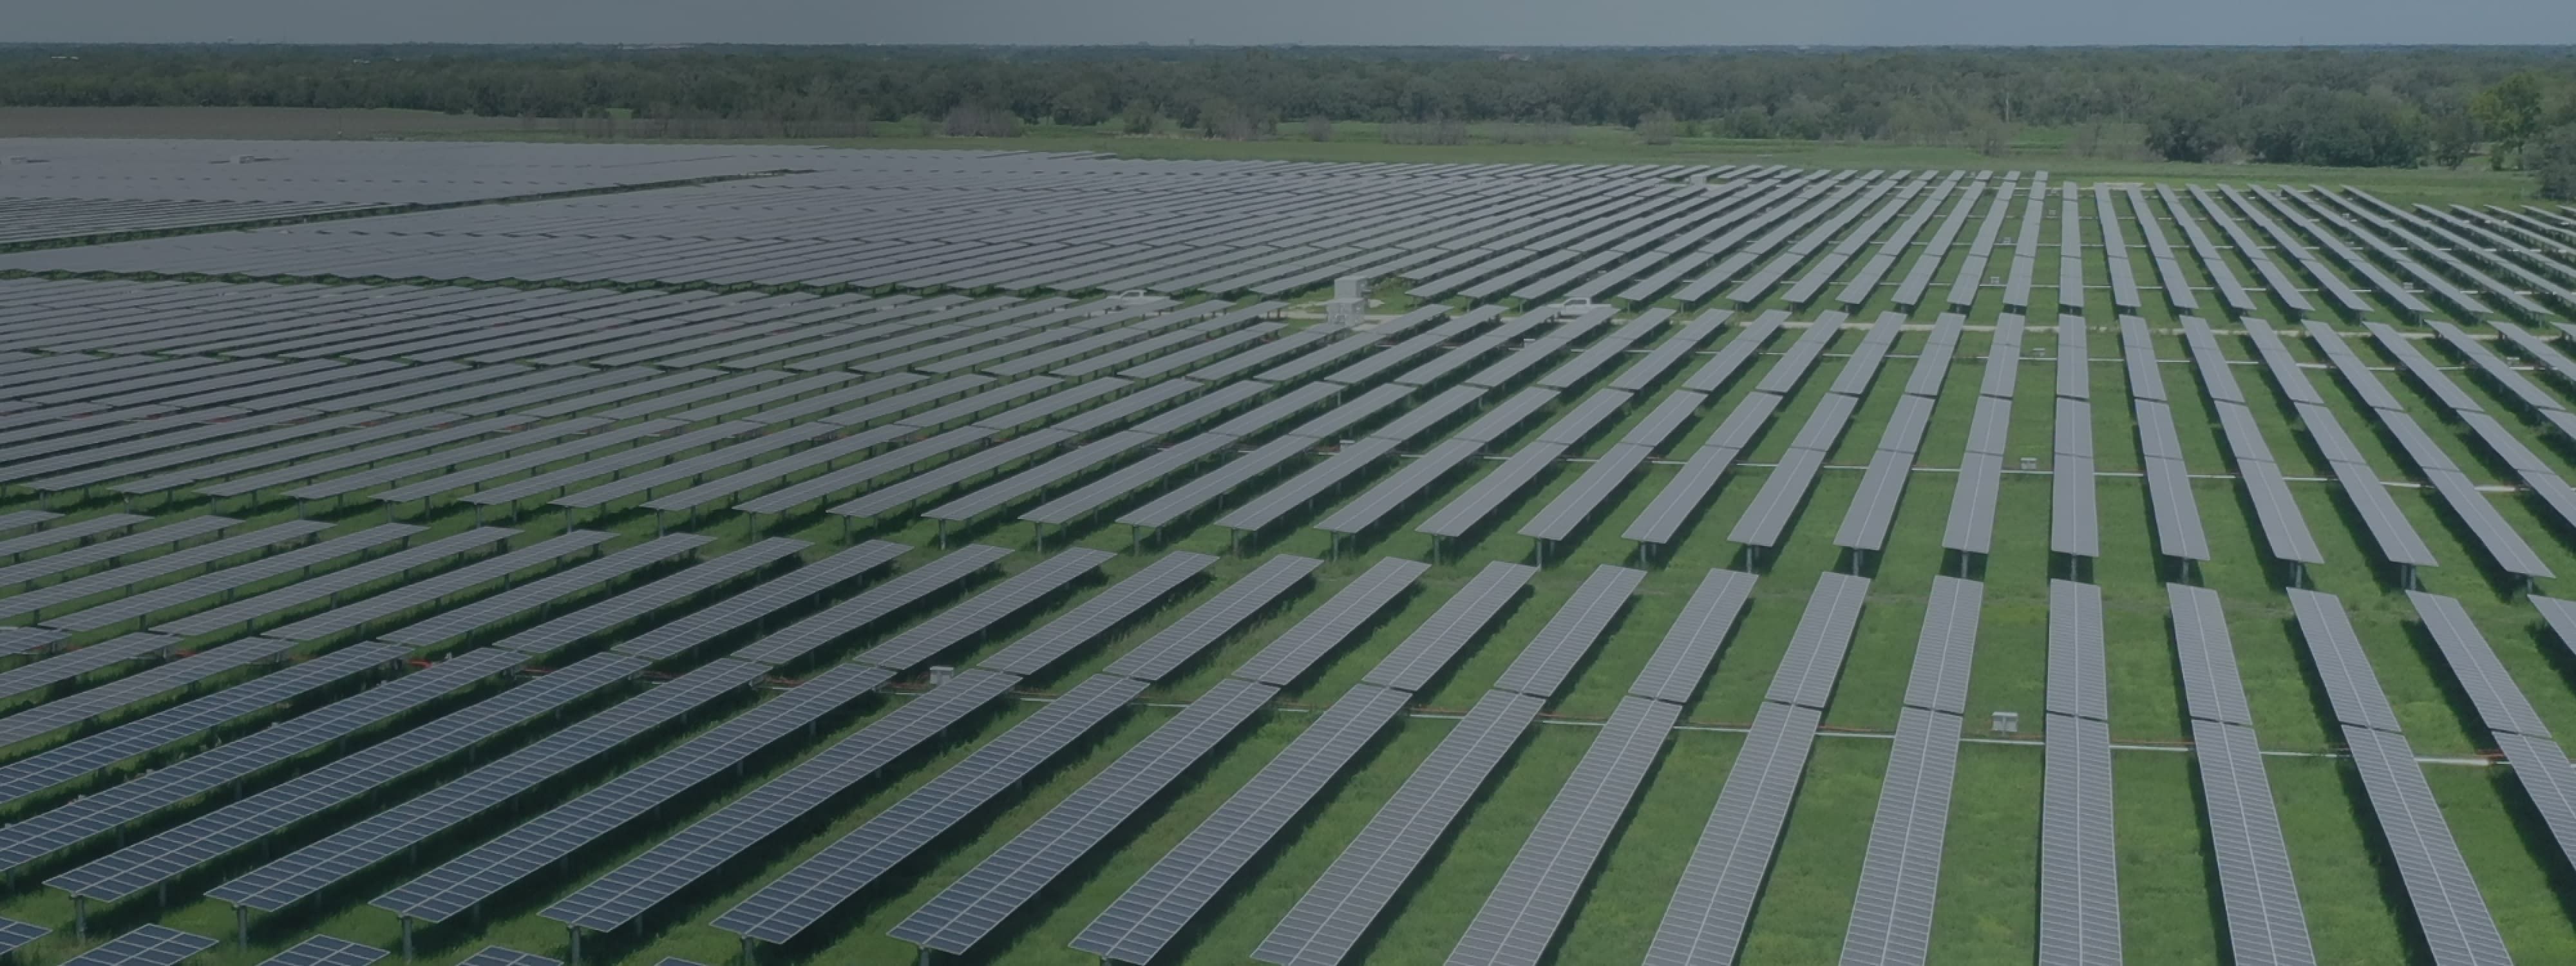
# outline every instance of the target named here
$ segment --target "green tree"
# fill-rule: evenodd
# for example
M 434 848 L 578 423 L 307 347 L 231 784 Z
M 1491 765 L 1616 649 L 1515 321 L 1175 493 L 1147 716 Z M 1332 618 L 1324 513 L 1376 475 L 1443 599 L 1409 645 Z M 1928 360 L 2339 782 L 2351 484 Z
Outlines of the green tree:
M 1121 115 L 1121 129 L 1128 135 L 1149 135 L 1155 132 L 1157 125 L 1157 118 L 1155 106 L 1150 100 L 1131 100 Z
M 2523 69 L 2481 92 L 2471 103 L 2471 114 L 2492 138 L 2491 164 L 2501 171 L 2508 157 L 2517 156 L 2532 137 L 2539 133 L 2546 97 L 2546 79 L 2536 71 Z
M 2526 160 L 2537 179 L 2541 197 L 2559 201 L 2576 201 L 2576 123 L 2553 128 L 2535 141 Z
M 2229 142 L 2223 127 L 2225 109 L 2216 93 L 2204 85 L 2191 85 L 2168 93 L 2159 99 L 2146 120 L 2146 147 L 2167 161 L 2202 163 Z

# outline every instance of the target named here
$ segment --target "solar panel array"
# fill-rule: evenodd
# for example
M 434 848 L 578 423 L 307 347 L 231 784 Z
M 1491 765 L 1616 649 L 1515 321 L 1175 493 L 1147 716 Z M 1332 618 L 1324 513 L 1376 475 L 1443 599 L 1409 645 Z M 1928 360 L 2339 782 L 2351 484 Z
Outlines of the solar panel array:
M 2386 389 L 2372 370 L 2335 331 L 2321 323 L 2309 321 L 2304 328 L 2353 393 L 2372 409 L 2371 418 L 2385 429 L 2439 497 L 2488 554 L 2495 568 L 2528 579 L 2549 577 L 2553 571 L 2439 445 L 2418 425 L 2408 408 Z M 2455 414 L 2480 411 L 2475 402 L 2459 396 L 2461 390 L 2401 339 L 2383 338 L 2381 343 Z M 2444 399 L 2445 391 L 2458 398 Z
M 1599 567 L 1592 574 L 1491 689 L 1484 694 L 1288 912 L 1254 953 L 1254 959 L 1285 965 L 1341 962 L 1529 728 L 1574 664 L 1602 638 L 1646 574 L 1625 568 Z
M 1882 314 L 1865 334 L 1828 394 L 1824 397 L 1729 534 L 1727 540 L 1747 546 L 1768 548 L 1777 546 L 1848 423 L 1851 415 L 1901 330 L 1904 317 L 1892 312 Z M 1776 364 L 1763 385 L 1773 386 L 1783 370 Z M 1895 494 L 1882 494 L 1891 514 Z M 1820 353 L 1825 342 L 1812 343 Z M 1775 383 L 1787 388 L 1789 381 Z
M 2371 809 L 2400 873 L 2419 929 L 2438 963 L 2507 963 L 2512 959 L 2439 807 L 2338 597 L 2294 588 L 2289 591 L 2301 642 L 2315 667 L 2363 783 Z
M 2121 319 L 2122 354 L 2129 373 L 2133 409 L 2159 552 L 2168 557 L 2199 562 L 2210 558 L 2210 549 L 2171 408 L 2166 396 L 2155 348 L 2144 319 L 2124 315 Z
M 1164 854 L 1069 938 L 1108 960 L 1204 957 L 1196 923 L 1243 911 L 1276 917 L 1256 956 L 1285 965 L 1400 958 L 1386 932 L 1445 836 L 1490 825 L 1470 808 L 1535 729 L 1589 744 L 1449 950 L 1455 964 L 1583 958 L 1560 933 L 1583 915 L 1662 753 L 1739 711 L 1687 715 L 1756 597 L 1751 573 L 1664 574 L 1602 566 L 1587 530 L 1616 504 L 1639 560 L 1690 559 L 1695 521 L 1722 502 L 1748 564 L 1777 560 L 1808 494 L 1850 488 L 1836 568 L 1875 575 L 1907 489 L 1964 427 L 1942 546 L 1901 703 L 1851 710 L 1832 705 L 1857 629 L 1869 578 L 1826 574 L 1782 655 L 1655 933 L 1630 932 L 1654 964 L 1761 958 L 1756 910 L 1828 706 L 1889 753 L 1840 951 L 1846 962 L 1927 962 L 1986 585 L 2036 523 L 2006 499 L 2022 364 L 2053 362 L 2050 531 L 2067 580 L 2051 581 L 2041 745 L 2041 795 L 2037 952 L 2043 963 L 2118 963 L 2124 952 L 2109 705 L 2119 656 L 2089 564 L 2152 535 L 2162 555 L 2201 562 L 2227 543 L 2195 491 L 2229 470 L 2272 560 L 2322 564 L 2305 486 L 2332 485 L 2400 587 L 2436 561 L 2409 517 L 2421 493 L 2515 591 L 2550 577 L 2550 522 L 2576 525 L 2576 494 L 2556 465 L 2576 433 L 2567 324 L 2576 221 L 2555 210 L 2392 205 L 2354 188 L 2064 184 L 2037 173 L 1127 161 L 1076 154 L 686 149 L 688 170 L 793 169 L 738 181 L 390 216 L 337 223 L 0 252 L 0 458 L 23 501 L 0 512 L 0 677 L 1 796 L 23 804 L 0 855 L 84 903 L 122 903 L 212 880 L 218 901 L 329 917 L 360 878 L 394 879 L 376 903 L 410 927 L 525 898 L 574 932 L 712 924 L 752 943 L 827 944 L 903 874 L 992 830 L 1020 788 L 1044 788 L 1041 814 L 892 930 L 926 950 L 999 956 L 1013 926 L 1150 824 Z M 2227 625 L 2268 605 L 2175 585 L 2168 603 L 2227 951 L 2242 961 L 2314 961 L 2253 714 Z M 2392 704 L 2337 606 L 2294 594 L 2300 636 L 2367 794 L 2366 847 L 2389 868 L 2429 959 L 2498 961 L 2526 901 L 2473 882 Z M 2415 593 L 2428 641 L 2557 850 L 2576 856 L 2576 798 L 2522 657 L 2477 622 L 2504 607 Z M 1396 717 L 1427 703 L 1439 741 L 1324 868 L 1266 868 L 1262 857 L 1343 787 Z M 2093 404 L 2092 325 L 2117 323 L 2150 518 L 2100 514 Z M 1306 320 L 1301 294 L 1343 274 L 1376 278 L 1423 301 L 1350 329 Z M 279 180 L 195 170 L 114 190 L 398 191 L 327 187 L 290 165 Z M 1496 563 L 1460 572 L 1385 555 L 1389 529 L 1428 533 L 1439 556 L 1581 561 L 1581 574 Z M 1446 598 L 1365 669 L 1331 663 L 1392 618 L 1416 585 Z M 796 856 L 699 921 L 667 912 L 683 891 L 729 887 L 772 848 Z M 372 962 L 377 948 L 287 934 L 274 962 Z M 1233 553 L 1110 553 L 1119 522 L 1182 548 L 1235 531 Z M 1630 598 L 1681 608 L 1650 654 L 1616 620 Z M 1056 774 L 1139 704 L 1157 708 L 1080 774 Z M 886 802 L 804 849 L 795 829 L 882 791 Z M 2025 346 L 2034 287 L 2055 284 L 2058 340 Z M 2213 420 L 2228 466 L 2189 468 L 2195 404 Z M 1951 369 L 1986 344 L 1971 405 L 1939 412 Z M 2352 401 L 2402 463 L 2383 472 L 2345 430 Z M 1625 693 L 1578 690 L 1595 654 L 1638 671 Z M 1312 525 L 1342 564 L 1265 549 Z M 2177 325 L 2197 382 L 2173 382 L 2156 346 Z M 1884 418 L 1865 459 L 1833 460 L 1848 428 Z M 938 553 L 878 539 L 935 520 Z M 2272 448 L 2305 433 L 2327 481 Z M 1286 743 L 1237 744 L 1274 707 Z M 1745 459 L 1764 477 L 1754 493 L 1720 493 Z M 2576 607 L 2533 596 L 2544 619 L 2576 630 Z M 2349 390 L 2332 399 L 2307 380 L 2313 357 Z M 1471 669 L 1482 698 L 1447 701 L 1458 665 Z M 2242 380 L 2237 337 L 2278 394 Z M 2029 602 L 1998 589 L 1998 635 Z M 1554 618 L 1512 613 L 1534 585 Z M 1310 580 L 1332 592 L 1276 619 Z M 552 961 L 494 948 L 470 961 Z M 2041 267 L 2055 217 L 2058 275 Z
M 1806 763 L 1807 755 L 1851 639 L 1870 580 L 1829 572 L 1821 576 L 1793 635 L 1789 648 L 1721 790 L 1719 799 L 1662 917 L 1645 960 L 1653 964 L 1732 963 L 1736 957 Z

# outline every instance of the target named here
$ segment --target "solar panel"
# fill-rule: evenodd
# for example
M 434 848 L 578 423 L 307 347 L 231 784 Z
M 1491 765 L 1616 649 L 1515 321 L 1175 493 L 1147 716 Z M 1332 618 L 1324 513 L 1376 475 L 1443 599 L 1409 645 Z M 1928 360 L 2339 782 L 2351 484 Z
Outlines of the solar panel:
M 1022 514 L 1020 520 L 1036 523 L 1067 524 L 1115 502 L 1128 499 L 1151 484 L 1211 456 L 1239 445 L 1236 437 L 1209 432 L 1196 436 L 1154 453 L 1137 462 L 1103 476 Z M 927 514 L 937 517 L 945 508 Z M 1131 437 L 1143 434 L 1131 433 L 1121 435 Z
M 892 930 L 895 937 L 932 949 L 963 954 L 1054 879 L 1076 863 L 1260 709 L 1277 693 L 1274 688 L 1229 678 L 1218 683 L 947 888 Z
M 1953 713 L 1909 706 L 1901 709 L 1893 750 L 1870 831 L 1866 855 L 1839 961 L 1846 964 L 1918 964 L 1928 961 L 1944 832 L 1955 773 L 1961 720 Z
M 1831 572 L 1822 574 L 1788 646 L 1788 650 L 1766 694 L 1766 700 L 1818 709 L 1826 707 L 1870 586 L 1869 579 Z
M 1428 400 L 1408 407 L 1403 413 L 1368 434 L 1370 438 L 1403 443 L 1425 434 L 1482 400 L 1486 390 L 1471 386 L 1454 386 Z
M 0 833 L 0 866 L 15 868 L 202 795 L 411 712 L 464 688 L 521 668 L 525 657 L 489 649 L 468 653 L 202 753 L 12 825 Z M 138 881 L 114 894 L 126 896 L 150 883 Z M 628 674 L 642 669 L 620 657 Z M 109 883 L 112 892 L 123 884 Z
M 583 433 L 609 425 L 605 419 L 584 417 L 522 428 L 502 436 L 471 442 L 407 460 L 373 463 L 362 469 L 288 491 L 286 495 L 297 500 L 315 500 L 336 497 L 426 474 L 447 473 L 463 463 L 525 449 L 575 433 Z
M 310 537 L 331 527 L 321 521 L 291 521 L 252 532 L 219 539 L 176 550 L 135 563 L 118 566 L 110 559 L 110 569 L 64 580 L 33 590 L 22 587 L 17 594 L 0 599 L 0 619 L 29 614 L 41 617 L 44 608 L 58 604 L 69 603 L 114 590 L 129 589 L 144 582 L 172 576 L 193 568 Z M 32 563 L 46 563 L 84 552 L 78 549 L 38 559 Z
M 680 795 L 739 766 L 744 760 L 872 692 L 893 677 L 891 670 L 844 664 L 824 672 L 563 803 L 378 898 L 373 904 L 402 916 L 430 922 L 444 922 L 586 846 L 600 841 Z
M 1643 961 L 1650 966 L 1723 966 L 1734 963 L 1795 794 L 1822 713 L 1816 709 L 1764 701 L 1729 772 L 1711 816 L 1683 872 Z
M 2148 458 L 2144 466 L 2156 531 L 2158 549 L 2167 556 L 2193 560 L 2209 560 L 2210 550 L 2196 501 L 2192 498 L 2189 473 L 2178 460 Z
M 263 961 L 261 966 L 368 966 L 391 955 L 386 951 L 351 941 L 325 935 L 315 935 Z
M 693 482 L 716 470 L 747 464 L 759 458 L 818 441 L 841 430 L 837 427 L 817 422 L 752 432 L 741 441 L 619 477 L 555 498 L 549 504 L 575 510 L 597 508 L 632 495 L 648 495 L 657 487 L 686 480 Z M 873 438 L 864 436 L 851 439 L 873 442 Z
M 1541 961 L 1618 823 L 1655 760 L 1680 713 L 1680 706 L 1633 695 L 1624 697 L 1553 800 L 1451 953 L 1450 961 L 1531 966 Z
M 1495 620 L 1538 572 L 1535 567 L 1491 561 L 1400 643 L 1362 679 L 1366 683 L 1404 691 L 1419 691 L 1438 675 L 1473 638 Z
M 563 966 L 562 961 L 498 946 L 488 946 L 458 964 L 458 966 Z
M 197 600 L 297 571 L 399 540 L 407 541 L 425 528 L 389 523 L 272 555 L 245 564 L 204 573 L 199 576 L 139 592 L 130 592 L 114 602 L 86 608 L 45 622 L 47 626 L 75 632 L 102 629 L 132 618 L 141 626 L 153 614 Z
M 147 924 L 67 961 L 63 966 L 172 966 L 218 945 L 217 940 L 153 924 Z
M 2290 854 L 2280 838 L 2280 815 L 2272 807 L 2272 784 L 2265 778 L 2252 727 L 2215 721 L 2192 721 L 2192 739 L 2200 766 L 2200 803 L 2208 814 L 2210 850 L 2218 861 L 2218 886 L 2228 919 L 2228 947 L 2245 963 L 2316 963 L 2316 953 L 2308 942 L 2308 925 L 2290 869 Z
M 632 921 L 683 888 L 938 734 L 1017 684 L 1017 676 L 969 669 L 890 713 L 662 841 L 543 911 L 544 917 L 574 927 L 606 932 Z
M 2132 399 L 2162 402 L 2168 400 L 2151 336 L 2144 320 L 2136 316 L 2120 316 L 2123 357 L 2130 385 Z
M 2046 966 L 2110 966 L 2123 962 L 2110 743 L 2107 722 L 2092 718 L 2051 713 L 2047 714 L 2039 894 L 2038 961 Z
M 2056 395 L 2061 399 L 2088 400 L 2090 396 L 2090 353 L 2086 327 L 2081 316 L 2061 314 L 2058 323 L 2059 344 L 2056 371 Z
M 1073 415 L 1053 424 L 1057 428 L 1080 434 L 1087 434 L 1115 427 L 1122 423 L 1191 397 L 1206 387 L 1188 378 L 1175 378 L 1152 383 L 1087 411 Z M 1242 384 L 1233 384 L 1218 390 L 1241 390 Z M 998 423 L 998 418 L 986 421 L 989 425 Z
M 150 521 L 149 517 L 131 514 L 112 513 L 65 523 L 0 542 L 0 555 L 15 563 L 28 552 L 60 544 L 87 540 L 112 531 L 125 530 Z M 28 526 L 31 513 L 50 518 L 52 514 L 38 511 L 10 514 L 12 526 L 0 527 L 2 531 Z
M 1084 680 L 1002 734 L 719 916 L 712 922 L 717 928 L 775 944 L 793 940 L 900 863 L 967 820 L 971 814 L 1024 779 L 1141 695 L 1151 682 L 1097 674 Z
M 1983 582 L 1936 575 L 1926 616 L 1918 641 L 1904 703 L 1909 706 L 1964 716 L 1968 682 L 1980 623 L 1984 586 Z
M 2446 963 L 2498 964 L 2512 961 L 2491 915 L 2462 857 L 2413 752 L 2403 736 L 2391 731 L 2347 727 L 2344 735 L 2377 820 L 2405 885 L 2415 921 L 2436 961 Z
M 236 906 L 275 912 L 306 900 L 577 767 L 612 751 L 760 678 L 766 669 L 752 663 L 727 659 L 714 662 L 528 744 L 477 769 L 209 890 L 207 895 Z
M 621 445 L 637 443 L 681 429 L 685 424 L 668 420 L 651 420 L 582 435 L 556 445 L 532 450 L 498 460 L 490 460 L 414 483 L 378 492 L 374 498 L 380 502 L 397 503 L 420 500 L 514 474 L 560 463 Z
M 1594 460 L 1576 480 L 1548 503 L 1519 533 L 1542 541 L 1559 541 L 1567 539 L 1613 497 L 1652 455 L 1653 447 L 1622 442 Z
M 1728 535 L 1729 541 L 1749 546 L 1776 547 L 1807 495 L 1827 456 L 1822 450 L 1793 448 L 1785 453 L 1773 467 L 1762 486 Z
M 10 920 L 0 919 L 0 957 L 12 953 L 50 934 L 51 930 L 42 926 Z
M 1618 374 L 1607 384 L 1608 388 L 1637 392 L 1647 391 L 1684 357 L 1696 351 L 1718 332 L 1733 313 L 1727 310 L 1717 309 L 1705 312 L 1679 327 L 1678 331 L 1644 352 L 1637 360 Z
M 2337 596 L 2293 588 L 2287 591 L 2307 654 L 2326 690 L 2337 719 L 2344 725 L 2396 733 L 2402 729 Z
M 1285 965 L 1339 963 L 1365 933 L 1533 722 L 1545 703 L 1545 697 L 1497 690 L 1487 692 L 1451 729 L 1433 751 L 1287 913 L 1253 954 L 1253 959 Z
M 2485 638 L 2456 599 L 2410 590 L 2408 598 L 2436 645 L 2453 677 L 2467 694 L 2481 721 L 2491 731 L 2545 738 L 2551 734 Z
M 673 533 L 593 560 L 381 635 L 381 640 L 420 647 L 433 646 L 512 618 L 529 610 L 541 608 L 677 556 L 693 553 L 714 538 Z
M 703 474 L 691 477 L 693 486 L 644 501 L 642 507 L 659 512 L 690 510 L 739 497 L 755 489 L 780 483 L 791 475 L 822 467 L 822 471 L 796 482 L 777 487 L 756 498 L 742 500 L 735 509 L 752 513 L 775 513 L 787 511 L 811 501 L 983 441 L 992 436 L 992 431 L 971 426 L 900 446 L 878 454 L 878 450 L 914 433 L 907 427 L 881 426 L 822 442 L 799 451 L 702 482 Z M 860 457 L 857 461 L 835 469 L 830 465 L 852 457 Z
M 1324 563 L 1318 559 L 1280 554 L 1231 584 L 1191 612 L 1122 655 L 1105 669 L 1105 673 L 1149 681 L 1161 680 L 1224 635 L 1232 631 L 1272 604 Z
M 1807 326 L 1805 331 L 1782 352 L 1756 387 L 1756 391 L 1785 396 L 1795 391 L 1826 348 L 1837 336 L 1843 323 L 1842 312 L 1829 312 Z
M 1483 446 L 1473 441 L 1451 439 L 1408 461 L 1386 479 L 1345 504 L 1314 526 L 1319 529 L 1338 534 L 1356 534 L 1368 530 L 1403 505 L 1479 454 Z
M 2091 457 L 2059 453 L 2052 471 L 2051 548 L 2053 552 L 2084 557 L 2098 556 L 2100 538 L 2096 508 L 2093 461 Z
M 1244 438 L 1258 436 L 1279 424 L 1339 397 L 1346 388 L 1328 383 L 1315 383 L 1296 387 L 1267 402 L 1208 429 L 1208 435 Z M 1157 430 L 1153 421 L 1136 426 L 1136 430 L 1163 433 L 1196 424 L 1211 414 L 1191 413 L 1186 409 L 1168 416 L 1188 416 L 1187 421 L 1169 429 Z
M 977 543 L 960 549 L 894 577 L 846 601 L 802 619 L 735 652 L 737 658 L 776 667 L 789 664 L 869 626 L 898 614 L 917 603 L 999 563 L 1010 551 Z M 1059 584 L 1075 575 L 1066 573 L 1068 567 L 1094 568 L 1105 555 L 1095 551 L 1073 551 L 1059 566 L 1043 568 L 1030 582 Z M 900 668 L 874 659 L 868 663 Z
M 1646 575 L 1643 571 L 1606 565 L 1595 568 L 1569 600 L 1527 644 L 1494 684 L 1494 688 L 1543 698 L 1555 693 L 1568 673 L 1597 642 L 1624 609 Z
M 2107 678 L 2105 669 L 2104 622 L 2100 588 L 2096 585 L 2053 579 L 2049 583 L 2050 595 L 2046 710 L 2050 713 L 2104 720 L 2108 718 Z
M 1265 844 L 1300 813 L 1350 761 L 1411 700 L 1408 692 L 1363 684 L 1354 687 L 1314 720 L 1255 776 L 1169 852 L 1084 929 L 1072 942 L 1073 947 L 1102 957 L 1137 963 L 1149 962 Z
M 570 531 L 529 547 L 496 556 L 392 588 L 386 592 L 266 631 L 266 636 L 298 642 L 321 639 L 437 603 L 451 595 L 457 594 L 614 539 L 615 534 L 591 531 Z
M 391 782 L 606 689 L 643 671 L 643 663 L 617 655 L 596 655 L 369 747 L 366 752 L 316 767 L 48 880 L 48 885 L 90 899 L 118 901 L 165 882 L 313 816 L 373 793 Z M 137 808 L 181 789 L 172 784 L 146 797 L 136 781 L 32 819 L 71 835 L 95 835 L 129 820 Z M 402 709 L 384 699 L 405 696 L 379 687 L 347 713 L 313 717 L 323 740 L 376 717 Z M 444 684 L 481 670 L 451 661 L 439 666 L 445 680 L 415 674 L 396 682 L 412 692 L 436 696 Z M 525 663 L 503 651 L 476 652 L 507 670 Z M 189 765 L 197 785 L 216 771 Z
M 182 642 L 179 637 L 153 632 L 135 632 L 51 656 L 0 672 L 0 700 L 32 693 L 119 663 L 169 653 Z
M 1459 537 L 1479 526 L 1563 456 L 1566 446 L 1542 442 L 1529 444 L 1494 468 L 1461 495 L 1442 507 L 1416 528 L 1421 532 L 1443 537 Z
M 58 745 L 0 768 L 0 801 L 16 801 L 51 790 L 134 756 L 201 736 L 205 730 L 358 674 L 379 669 L 403 655 L 401 647 L 370 643 L 355 645 L 153 714 Z
M 412 454 L 454 443 L 472 441 L 491 434 L 515 431 L 535 421 L 525 416 L 503 416 L 438 429 L 407 433 L 385 443 L 348 450 L 328 456 L 296 462 L 277 469 L 196 487 L 195 492 L 217 498 L 240 496 L 283 485 L 304 482 L 347 469 L 370 466 L 390 458 Z
M 2176 638 L 2190 713 L 2195 717 L 2248 726 L 2253 724 L 2220 603 L 2215 592 L 2200 588 L 2168 584 Z
M 1537 389 L 1525 389 L 1488 410 L 1484 415 L 1452 436 L 1451 440 L 1490 444 L 1513 433 L 1530 418 L 1559 397 L 1555 391 Z
M 1272 641 L 1257 654 L 1232 672 L 1232 677 L 1283 687 L 1291 685 L 1320 659 L 1356 635 L 1429 569 L 1428 565 L 1400 558 L 1384 557 Z

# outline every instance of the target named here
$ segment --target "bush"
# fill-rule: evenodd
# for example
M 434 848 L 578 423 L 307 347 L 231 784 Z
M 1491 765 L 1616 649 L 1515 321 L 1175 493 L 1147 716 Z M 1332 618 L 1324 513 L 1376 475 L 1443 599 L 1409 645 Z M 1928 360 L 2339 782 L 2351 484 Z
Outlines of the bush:
M 1637 134 L 1642 142 L 1649 145 L 1668 145 L 1673 143 L 1678 133 L 1679 124 L 1669 111 L 1658 109 L 1642 116 L 1636 126 Z
M 1308 140 L 1316 142 L 1329 142 L 1333 140 L 1334 128 L 1330 118 L 1320 115 L 1315 115 L 1308 118 L 1305 123 L 1305 135 Z
M 954 137 L 1019 137 L 1022 132 L 1019 118 L 1007 111 L 1000 111 L 973 105 L 959 105 L 948 112 L 943 123 L 943 134 Z
M 1447 120 L 1434 120 L 1425 122 L 1394 122 L 1382 126 L 1382 140 L 1390 144 L 1455 146 L 1467 143 L 1467 128 L 1463 122 Z

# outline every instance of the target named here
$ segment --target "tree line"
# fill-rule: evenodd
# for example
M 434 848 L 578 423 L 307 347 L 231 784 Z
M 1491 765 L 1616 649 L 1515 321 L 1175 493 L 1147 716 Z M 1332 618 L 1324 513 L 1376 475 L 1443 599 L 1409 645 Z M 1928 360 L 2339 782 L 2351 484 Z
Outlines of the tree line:
M 2026 127 L 2135 130 L 2143 148 L 2176 161 L 2233 159 L 2341 166 L 2459 165 L 2482 152 L 2507 167 L 2576 119 L 2576 48 L 1618 49 L 1356 48 L 1173 48 L 385 46 L 16 46 L 0 47 L 0 104 L 69 106 L 182 105 L 403 108 L 506 117 L 753 121 L 862 134 L 890 119 L 924 119 L 969 133 L 1010 133 L 1035 123 L 1242 137 L 1293 136 L 1336 121 L 1407 125 L 1436 134 L 1449 124 L 1505 122 L 1536 130 L 1601 124 L 1708 137 L 1867 140 L 1912 144 L 1996 145 Z

